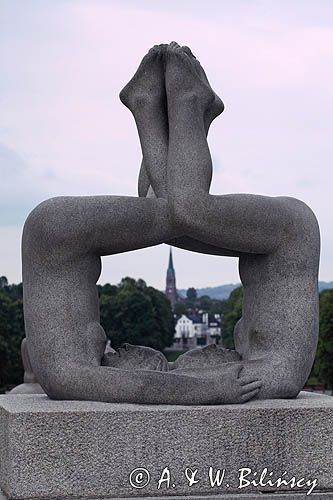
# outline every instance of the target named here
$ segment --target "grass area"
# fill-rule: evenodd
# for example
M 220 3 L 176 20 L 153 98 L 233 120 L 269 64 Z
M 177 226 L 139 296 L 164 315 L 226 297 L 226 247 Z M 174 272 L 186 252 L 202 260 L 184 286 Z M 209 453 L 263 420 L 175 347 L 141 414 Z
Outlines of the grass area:
M 312 376 L 307 380 L 306 385 L 316 386 L 324 384 L 317 378 L 319 377 L 313 376 Z
M 180 355 L 184 353 L 184 351 L 166 351 L 168 352 L 164 352 L 164 354 L 169 362 L 174 362 Z

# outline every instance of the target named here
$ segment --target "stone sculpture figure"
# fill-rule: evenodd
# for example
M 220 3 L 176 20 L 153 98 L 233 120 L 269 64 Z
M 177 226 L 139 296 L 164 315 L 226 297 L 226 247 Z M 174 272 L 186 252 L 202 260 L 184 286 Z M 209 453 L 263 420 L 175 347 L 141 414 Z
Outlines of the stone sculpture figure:
M 139 180 L 139 197 L 110 196 L 60 197 L 47 200 L 35 208 L 26 221 L 23 234 L 23 276 L 26 331 L 32 367 L 42 387 L 51 398 L 92 400 L 110 402 L 185 404 L 212 404 L 241 403 L 253 398 L 292 398 L 297 396 L 310 372 L 316 348 L 318 325 L 318 295 L 317 284 L 320 240 L 318 225 L 314 214 L 303 202 L 287 197 L 272 197 L 244 194 L 210 195 L 209 190 L 213 167 L 206 138 L 210 124 L 223 110 L 223 103 L 211 88 L 203 69 L 190 50 L 173 43 L 152 48 L 144 58 L 133 78 L 120 94 L 121 100 L 133 113 L 138 130 L 143 156 Z M 192 351 L 180 357 L 172 367 L 167 365 L 162 354 L 136 346 L 128 346 L 116 353 L 104 355 L 106 335 L 99 323 L 99 311 L 96 284 L 101 268 L 100 257 L 159 244 L 164 242 L 189 250 L 216 255 L 238 257 L 241 279 L 244 289 L 243 315 L 234 331 L 235 353 L 216 347 Z
M 29 356 L 28 349 L 27 340 L 28 339 L 24 338 L 21 343 L 21 355 L 24 371 L 24 383 L 21 384 L 13 388 L 10 392 L 10 394 L 43 394 L 44 392 L 39 383 L 35 375 L 34 375 Z

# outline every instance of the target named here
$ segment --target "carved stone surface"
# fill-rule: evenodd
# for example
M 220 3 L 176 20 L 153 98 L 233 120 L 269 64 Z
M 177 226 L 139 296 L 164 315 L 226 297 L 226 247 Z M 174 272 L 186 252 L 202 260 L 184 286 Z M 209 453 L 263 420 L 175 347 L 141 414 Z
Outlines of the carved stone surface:
M 309 484 L 303 491 L 298 488 L 264 486 L 239 488 L 239 468 L 250 468 L 260 474 L 266 468 L 273 473 L 274 480 L 283 477 L 317 481 L 315 490 L 323 493 L 328 490 L 333 492 L 333 432 L 333 397 L 317 395 L 302 392 L 296 400 L 279 400 L 251 401 L 243 405 L 191 406 L 111 404 L 82 401 L 53 401 L 42 395 L 20 395 L 0 396 L 0 487 L 11 499 L 41 498 L 45 499 L 74 497 L 87 498 L 148 497 L 214 495 L 235 493 L 286 492 L 292 493 L 309 491 Z M 141 466 L 150 472 L 150 483 L 140 490 L 131 486 L 129 479 L 130 473 Z M 210 487 L 209 467 L 213 467 L 214 476 L 218 469 L 227 469 L 221 486 Z M 158 482 L 166 466 L 171 474 L 170 488 L 164 480 L 158 490 Z M 187 467 L 189 477 L 196 468 L 199 482 L 190 487 L 184 471 Z
M 17 386 L 13 388 L 10 392 L 10 394 L 43 394 L 45 393 L 33 372 L 30 360 L 29 355 L 27 344 L 27 340 L 28 339 L 24 338 L 21 343 L 21 353 L 22 361 L 24 369 L 24 383 Z
M 309 500 L 309 497 L 306 493 L 302 494 L 296 493 L 276 494 L 269 494 L 263 493 L 259 494 L 247 494 L 246 495 L 238 494 L 235 499 L 235 495 L 224 494 L 220 495 L 204 495 L 199 497 L 197 496 L 176 496 L 148 497 L 139 497 L 123 498 L 120 500 L 132 500 L 135 498 L 139 498 L 142 500 L 157 500 L 155 499 L 164 500 L 256 500 L 260 499 L 265 500 Z M 333 500 L 333 493 L 327 492 L 325 493 L 312 493 L 310 498 L 316 500 Z M 106 497 L 95 497 L 85 500 L 107 500 Z M 0 491 L 0 500 L 8 500 L 8 498 Z M 82 497 L 71 497 L 71 500 L 81 500 Z M 67 500 L 66 497 L 59 498 L 58 496 L 57 500 Z M 27 499 L 20 499 L 23 500 L 29 500 Z
M 143 156 L 139 180 L 139 197 L 110 196 L 60 197 L 42 202 L 29 216 L 24 227 L 22 248 L 25 322 L 32 368 L 43 389 L 51 398 L 123 402 L 185 404 L 214 404 L 241 403 L 253 398 L 293 398 L 302 389 L 313 364 L 318 332 L 318 296 L 319 230 L 315 216 L 303 202 L 292 198 L 239 194 L 209 195 L 212 166 L 206 137 L 211 123 L 223 110 L 223 103 L 211 88 L 202 68 L 189 49 L 174 43 L 156 46 L 145 57 L 133 78 L 120 94 L 121 100 L 133 113 L 138 130 Z M 124 351 L 119 363 L 111 364 L 115 357 L 108 356 L 103 360 L 106 336 L 100 325 L 96 282 L 100 274 L 100 257 L 164 243 L 199 252 L 239 258 L 240 275 L 244 289 L 243 316 L 235 330 L 236 361 L 222 362 L 223 351 L 200 351 L 196 366 L 191 357 L 185 357 L 168 372 L 163 361 L 155 363 L 157 353 L 146 352 L 146 366 L 140 362 L 141 371 L 133 368 Z

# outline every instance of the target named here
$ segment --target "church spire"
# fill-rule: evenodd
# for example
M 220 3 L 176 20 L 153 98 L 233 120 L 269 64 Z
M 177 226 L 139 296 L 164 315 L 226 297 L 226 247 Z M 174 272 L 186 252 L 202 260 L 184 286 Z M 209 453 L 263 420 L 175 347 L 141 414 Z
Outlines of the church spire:
M 172 251 L 171 247 L 170 246 L 169 260 L 168 271 L 170 271 L 174 272 L 173 262 Z
M 176 279 L 175 272 L 173 264 L 173 260 L 171 247 L 170 246 L 169 260 L 168 269 L 167 267 L 166 284 L 166 295 L 170 301 L 172 306 L 177 302 L 178 298 L 176 286 Z

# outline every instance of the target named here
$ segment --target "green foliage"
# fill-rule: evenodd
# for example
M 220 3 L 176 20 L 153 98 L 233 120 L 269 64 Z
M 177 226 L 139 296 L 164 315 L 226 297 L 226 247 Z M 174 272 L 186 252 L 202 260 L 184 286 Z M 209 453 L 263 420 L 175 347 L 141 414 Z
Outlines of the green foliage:
M 182 350 L 178 351 L 167 351 L 165 354 L 166 357 L 169 362 L 174 362 L 180 355 L 184 354 L 184 351 Z
M 124 342 L 148 346 L 161 350 L 172 344 L 174 332 L 174 319 L 170 304 L 164 294 L 149 286 L 143 281 L 126 278 L 117 286 L 108 284 L 98 287 L 100 299 L 101 323 L 112 342 L 112 346 L 117 348 Z M 23 370 L 21 361 L 20 348 L 21 341 L 24 336 L 24 329 L 22 295 L 22 284 L 14 285 L 9 285 L 6 277 L 0 276 L 0 388 L 6 385 L 14 384 L 22 382 Z M 177 316 L 191 312 L 202 310 L 212 314 L 218 313 L 223 314 L 221 327 L 222 333 L 223 345 L 228 348 L 233 348 L 233 330 L 242 313 L 243 288 L 239 287 L 234 290 L 226 301 L 212 299 L 207 296 L 197 298 L 194 288 L 184 300 L 176 303 L 174 311 Z M 321 291 L 320 298 L 320 333 L 315 365 L 311 375 L 327 387 L 333 389 L 333 289 Z
M 217 314 L 221 314 L 223 310 L 223 305 L 224 301 L 210 298 L 209 296 L 195 297 L 193 293 L 191 292 L 189 297 L 193 296 L 195 298 L 186 298 L 177 302 L 174 306 L 174 312 L 177 317 L 179 317 L 183 314 L 194 314 L 200 311 L 208 312 L 210 315 Z M 190 290 L 195 290 L 194 288 L 188 290 L 187 295 Z
M 179 301 L 174 304 L 174 314 L 178 317 L 180 317 L 182 315 L 187 313 L 187 311 L 186 302 L 182 300 L 183 301 Z
M 9 286 L 6 278 L 1 276 L 0 295 L 0 387 L 12 384 L 16 384 L 22 382 L 23 372 L 23 367 L 21 361 L 20 349 L 21 341 L 24 335 L 23 307 L 22 298 L 22 287 L 18 285 L 13 285 Z
M 98 287 L 100 298 L 101 322 L 112 342 L 112 346 L 117 348 L 124 342 L 148 346 L 161 350 L 172 343 L 174 332 L 174 320 L 169 301 L 164 294 L 147 285 L 143 280 L 136 281 L 130 278 L 126 278 L 117 286 L 108 284 Z M 23 379 L 23 368 L 21 360 L 20 347 L 24 332 L 22 293 L 22 284 L 9 286 L 6 277 L 0 277 L 0 387 L 21 383 Z
M 315 365 L 314 374 L 318 374 L 318 376 L 326 388 L 333 389 L 333 289 L 325 290 L 320 293 L 319 332 L 319 339 Z
M 8 281 L 6 277 L 4 276 L 0 276 L 0 289 L 2 288 L 6 288 L 4 287 L 8 286 Z
M 227 348 L 233 349 L 234 347 L 233 333 L 235 325 L 242 315 L 243 289 L 242 287 L 237 287 L 239 288 L 234 289 L 227 300 L 223 303 L 223 316 L 221 326 L 223 346 Z
M 222 314 L 225 301 L 217 299 L 211 299 L 208 295 L 207 297 L 206 295 L 199 298 L 199 308 L 204 311 L 207 312 L 212 315 L 217 314 Z
M 188 289 L 186 295 L 188 300 L 190 301 L 194 301 L 197 297 L 197 292 L 195 288 L 192 287 Z
M 172 344 L 174 332 L 174 320 L 170 303 L 163 293 L 151 287 L 147 286 L 143 280 L 136 281 L 130 278 L 124 278 L 117 287 L 112 286 L 108 284 L 99 288 L 100 296 L 100 301 L 101 323 L 111 341 L 112 348 L 119 348 L 124 342 L 151 347 L 161 350 Z

